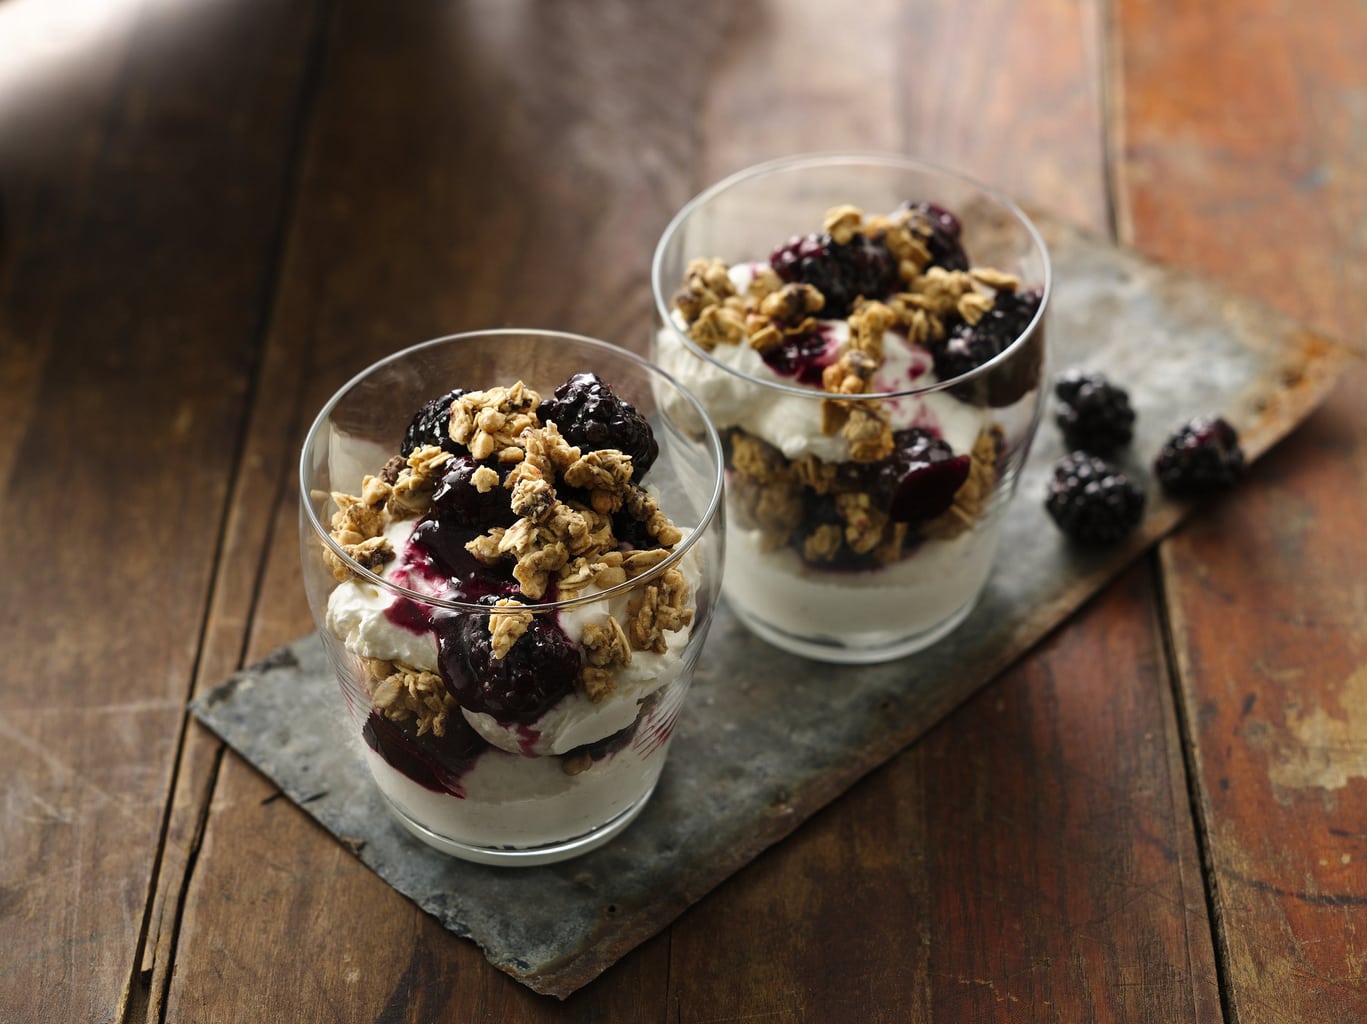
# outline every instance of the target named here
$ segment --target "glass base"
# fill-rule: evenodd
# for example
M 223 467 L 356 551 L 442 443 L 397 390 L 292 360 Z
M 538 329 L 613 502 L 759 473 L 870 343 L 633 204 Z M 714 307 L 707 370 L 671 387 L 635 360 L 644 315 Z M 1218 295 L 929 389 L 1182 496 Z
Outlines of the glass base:
M 433 831 L 415 820 L 401 807 L 381 791 L 390 810 L 398 821 L 414 836 L 431 847 L 459 859 L 482 864 L 515 867 L 545 865 L 577 857 L 605 844 L 617 836 L 636 818 L 654 793 L 653 785 L 635 802 L 606 823 L 582 835 L 567 840 L 526 848 L 475 846 L 457 841 Z
M 861 643 L 857 640 L 843 641 L 832 639 L 821 639 L 795 635 L 770 625 L 733 601 L 728 601 L 728 605 L 746 627 L 757 636 L 776 647 L 809 659 L 838 664 L 871 664 L 891 661 L 923 650 L 949 634 L 965 620 L 979 600 L 976 596 L 941 622 L 926 630 L 888 642 Z

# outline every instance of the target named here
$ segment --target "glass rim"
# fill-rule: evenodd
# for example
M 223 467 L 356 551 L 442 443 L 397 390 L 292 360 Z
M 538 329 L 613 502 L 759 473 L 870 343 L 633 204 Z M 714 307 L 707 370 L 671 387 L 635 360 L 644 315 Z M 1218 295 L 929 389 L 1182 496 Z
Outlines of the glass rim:
M 697 398 L 665 370 L 635 352 L 589 336 L 548 329 L 497 328 L 444 335 L 403 348 L 366 366 L 338 388 L 317 413 L 302 443 L 298 465 L 301 508 L 316 537 L 340 559 L 348 572 L 393 594 L 424 604 L 456 611 L 489 614 L 545 613 L 603 602 L 632 591 L 678 564 L 713 522 L 723 501 L 725 470 L 724 455 L 718 433 Z M 332 537 L 315 512 L 312 497 L 317 492 L 309 487 L 309 458 L 316 440 L 335 407 L 353 388 L 382 368 L 429 348 L 500 337 L 536 338 L 577 343 L 626 358 L 651 375 L 660 378 L 686 400 L 704 426 L 706 439 L 715 467 L 712 493 L 698 522 L 663 561 L 634 577 L 595 593 L 564 600 L 500 606 L 437 597 L 407 588 L 384 578 L 351 558 Z
M 847 398 L 879 401 L 926 395 L 961 386 L 993 371 L 1030 340 L 1042 324 L 1052 292 L 1052 266 L 1047 246 L 1031 218 L 1007 194 L 973 177 L 943 165 L 893 153 L 873 151 L 827 151 L 788 156 L 752 165 L 726 176 L 695 195 L 671 218 L 655 247 L 651 265 L 651 285 L 656 312 L 662 324 L 694 354 L 736 378 L 766 388 L 807 399 L 822 400 L 841 397 L 815 388 L 756 377 L 721 361 L 691 339 L 676 323 L 662 279 L 665 251 L 692 214 L 718 196 L 743 183 L 781 171 L 847 165 L 879 166 L 942 177 L 977 190 L 1007 212 L 1025 231 L 1043 263 L 1041 301 L 1035 315 L 1011 343 L 991 359 L 966 372 L 936 383 L 893 391 L 861 393 Z

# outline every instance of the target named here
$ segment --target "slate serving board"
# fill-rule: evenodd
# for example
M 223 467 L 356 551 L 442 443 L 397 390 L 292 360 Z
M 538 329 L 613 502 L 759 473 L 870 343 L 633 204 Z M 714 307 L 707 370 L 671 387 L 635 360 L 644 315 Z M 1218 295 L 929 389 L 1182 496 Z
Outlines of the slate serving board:
M 1314 331 L 1242 298 L 1037 214 L 1054 266 L 1055 290 L 1048 324 L 1051 370 L 1073 365 L 1103 370 L 1127 387 L 1139 418 L 1130 457 L 1117 460 L 1150 492 L 1145 521 L 1128 544 L 1102 553 L 1074 550 L 1042 511 L 1042 493 L 1053 461 L 1064 453 L 1048 412 L 1008 515 L 994 576 L 977 608 L 957 631 L 928 651 L 882 666 L 841 667 L 812 663 L 775 650 L 749 634 L 723 605 L 718 612 L 659 787 L 643 814 L 619 839 L 577 860 L 545 867 L 509 869 L 462 863 L 425 848 L 392 821 L 364 765 L 317 635 L 301 638 L 192 702 L 193 713 L 390 884 L 454 932 L 477 942 L 491 962 L 537 992 L 564 998 L 665 926 L 685 908 L 927 730 L 1038 641 L 1191 509 L 1161 496 L 1148 466 L 1167 433 L 1196 412 L 1221 411 L 1239 428 L 1250 461 L 1294 428 L 1324 397 L 1352 355 Z

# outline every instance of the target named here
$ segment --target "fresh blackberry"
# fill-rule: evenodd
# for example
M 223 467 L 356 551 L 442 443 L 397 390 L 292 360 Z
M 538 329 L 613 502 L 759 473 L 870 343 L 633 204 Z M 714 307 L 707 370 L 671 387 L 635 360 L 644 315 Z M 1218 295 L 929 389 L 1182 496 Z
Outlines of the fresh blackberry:
M 963 321 L 954 326 L 945 341 L 932 349 L 936 375 L 941 381 L 960 376 L 996 357 L 1016 340 L 1025 329 L 1038 311 L 1043 296 L 1037 289 L 1021 292 L 998 291 L 993 306 L 974 325 Z
M 540 422 L 554 421 L 568 442 L 585 450 L 616 449 L 631 457 L 633 465 L 633 479 L 639 481 L 654 463 L 658 455 L 658 446 L 649 423 L 632 405 L 618 397 L 609 386 L 594 373 L 581 373 L 571 377 L 555 389 L 554 398 L 544 399 L 538 409 Z
M 1194 418 L 1172 435 L 1162 447 L 1154 463 L 1155 474 L 1166 491 L 1176 495 L 1193 495 L 1218 491 L 1232 486 L 1243 473 L 1244 457 L 1236 430 L 1220 416 L 1208 415 Z
M 954 214 L 937 204 L 925 202 L 907 202 L 899 209 L 912 211 L 913 215 L 911 224 L 924 241 L 931 257 L 930 266 L 938 266 L 948 270 L 968 271 L 970 264 L 961 242 L 961 224 Z
M 949 508 L 956 493 L 967 477 L 972 462 L 968 455 L 956 455 L 947 443 L 922 428 L 911 427 L 893 432 L 894 450 L 889 456 L 870 467 L 869 491 L 894 520 L 900 522 L 920 522 L 936 517 Z
M 781 279 L 789 283 L 807 283 L 818 289 L 826 300 L 820 316 L 831 320 L 848 316 L 858 297 L 881 299 L 892 291 L 897 281 L 897 263 L 883 243 L 856 233 L 847 244 L 836 243 L 829 233 L 793 237 L 771 251 L 770 264 Z
M 1049 485 L 1045 504 L 1048 514 L 1065 534 L 1085 544 L 1105 545 L 1115 543 L 1127 536 L 1141 521 L 1146 495 L 1121 472 L 1101 459 L 1082 451 L 1074 451 L 1057 462 Z
M 1097 455 L 1106 455 L 1132 441 L 1135 415 L 1125 390 L 1111 383 L 1101 373 L 1084 373 L 1078 370 L 1069 370 L 1059 377 L 1055 385 L 1055 393 L 1059 401 L 1054 418 L 1069 448 L 1084 450 Z
M 447 451 L 455 453 L 461 450 L 461 446 L 449 436 L 450 410 L 453 402 L 466 393 L 463 389 L 456 388 L 447 394 L 426 403 L 414 416 L 405 432 L 399 451 L 405 458 L 418 448 L 427 445 L 436 445 Z
M 466 709 L 491 715 L 501 723 L 533 722 L 572 690 L 581 670 L 578 648 L 549 615 L 538 615 L 502 658 L 494 657 L 488 614 L 470 613 L 455 616 L 438 626 L 438 667 L 447 691 Z

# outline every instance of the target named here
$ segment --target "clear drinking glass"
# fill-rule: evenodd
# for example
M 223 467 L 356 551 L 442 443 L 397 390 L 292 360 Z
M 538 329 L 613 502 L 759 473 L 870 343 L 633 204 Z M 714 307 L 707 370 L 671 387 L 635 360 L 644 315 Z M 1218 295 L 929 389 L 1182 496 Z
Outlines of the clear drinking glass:
M 831 662 L 877 662 L 909 654 L 939 640 L 967 617 L 989 577 L 1000 526 L 1041 415 L 1050 266 L 1044 243 L 1026 215 L 1008 198 L 957 173 L 901 157 L 872 154 L 816 154 L 772 162 L 740 172 L 703 191 L 675 216 L 658 243 L 651 273 L 657 314 L 651 357 L 698 397 L 722 436 L 727 462 L 728 546 L 724 590 L 728 603 L 753 632 L 788 651 Z
M 628 351 L 588 338 L 546 331 L 500 330 L 444 337 L 401 351 L 363 370 L 326 403 L 306 437 L 300 462 L 302 562 L 308 599 L 350 714 L 353 741 L 398 820 L 422 841 L 465 860 L 512 865 L 547 863 L 585 853 L 616 835 L 642 810 L 655 786 L 716 605 L 723 562 L 722 458 L 718 437 L 695 400 L 659 369 Z M 649 423 L 659 455 L 650 466 L 639 450 L 624 484 L 620 455 L 591 466 L 590 452 L 619 440 L 640 446 L 640 432 L 619 438 L 600 391 L 576 405 L 556 402 L 556 389 L 574 375 L 593 373 Z M 475 394 L 461 444 L 453 440 L 448 413 L 439 418 L 446 440 L 394 460 L 418 410 L 456 388 Z M 543 420 L 570 420 L 590 405 L 608 433 L 569 452 L 574 430 L 566 421 L 558 442 Z M 538 448 L 513 441 L 533 410 Z M 615 482 L 592 476 L 617 467 Z M 491 388 L 511 389 L 496 403 Z

